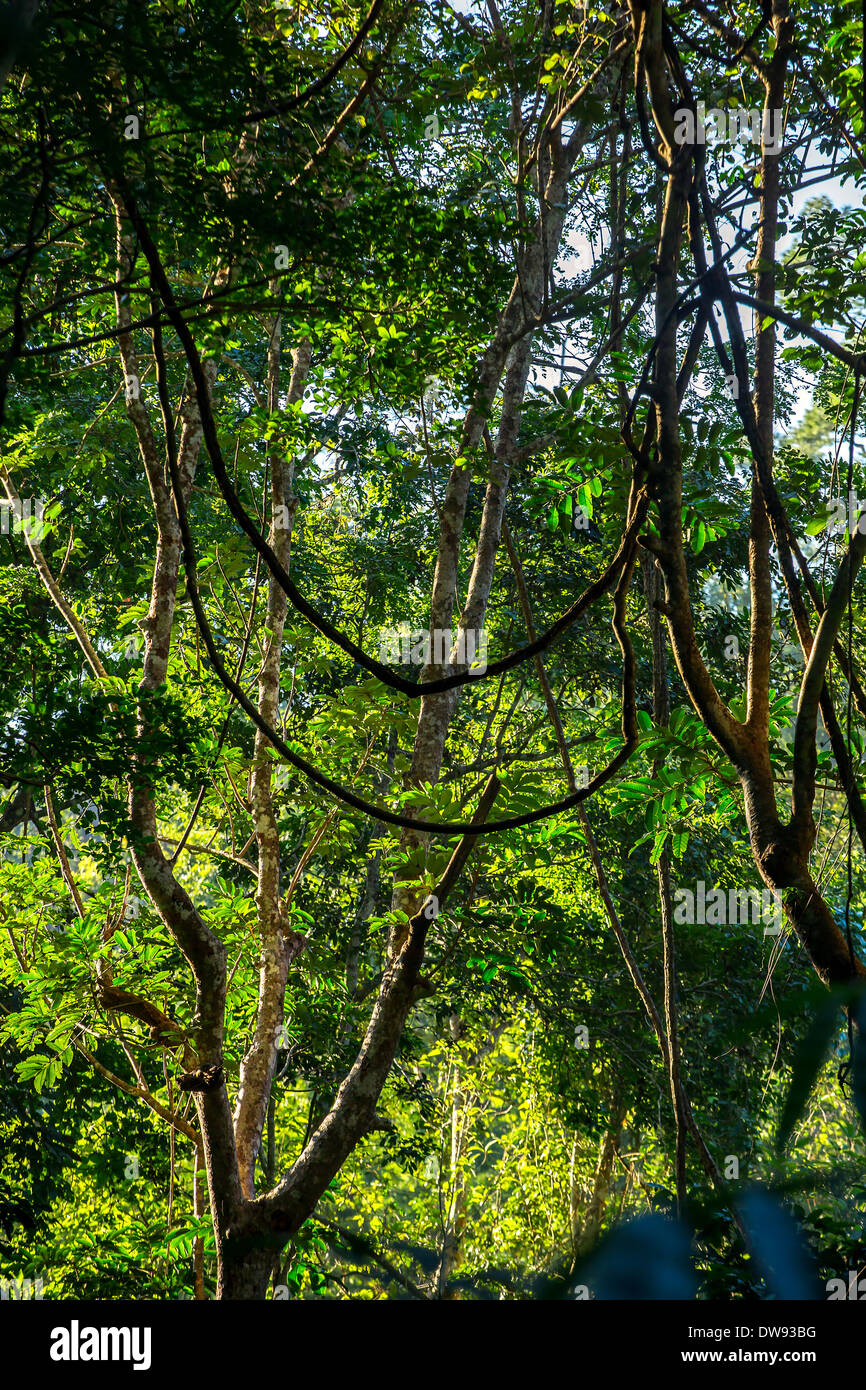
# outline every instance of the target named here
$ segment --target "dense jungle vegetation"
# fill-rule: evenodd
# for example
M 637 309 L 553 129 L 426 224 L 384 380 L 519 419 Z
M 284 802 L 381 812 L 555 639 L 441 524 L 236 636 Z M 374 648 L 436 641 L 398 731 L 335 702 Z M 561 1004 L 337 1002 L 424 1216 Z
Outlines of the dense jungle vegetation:
M 866 1260 L 864 845 L 866 458 L 864 454 L 866 149 L 860 4 L 522 0 L 18 1 L 3 8 L 0 119 L 0 1265 L 5 1299 L 40 1281 L 47 1299 L 843 1298 Z

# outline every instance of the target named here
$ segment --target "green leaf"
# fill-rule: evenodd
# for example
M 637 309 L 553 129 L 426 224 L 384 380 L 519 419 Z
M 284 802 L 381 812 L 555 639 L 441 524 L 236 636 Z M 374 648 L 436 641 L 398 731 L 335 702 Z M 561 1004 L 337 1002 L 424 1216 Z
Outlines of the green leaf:
M 650 857 L 650 863 L 655 867 L 658 863 L 664 850 L 668 835 L 667 827 L 662 827 L 655 835 L 653 847 Z
M 681 831 L 672 833 L 672 852 L 675 858 L 682 858 L 687 848 L 689 841 L 689 831 Z

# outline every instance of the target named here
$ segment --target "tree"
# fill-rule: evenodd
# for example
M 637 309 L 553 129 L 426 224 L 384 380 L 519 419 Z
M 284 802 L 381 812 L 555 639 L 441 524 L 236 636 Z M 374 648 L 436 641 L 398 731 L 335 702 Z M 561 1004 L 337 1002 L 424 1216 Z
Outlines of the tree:
M 782 0 L 762 9 L 742 33 L 705 5 L 680 11 L 653 0 L 600 11 L 517 3 L 462 17 L 446 6 L 237 6 L 222 14 L 165 0 L 157 6 L 38 12 L 27 63 L 14 68 L 2 98 L 8 193 L 2 393 L 8 444 L 0 471 L 10 512 L 4 784 L 39 807 L 40 872 L 64 887 L 57 941 L 19 948 L 26 989 L 56 1016 L 55 1036 L 183 1135 L 206 1168 L 222 1298 L 262 1298 L 280 1251 L 298 1234 L 357 1147 L 392 1123 L 377 1109 L 415 1008 L 432 996 L 455 901 L 518 860 L 548 824 L 574 836 L 660 1054 L 674 1119 L 676 1199 L 684 1203 L 689 1145 L 721 1193 L 725 1186 L 687 1095 L 679 1044 L 673 870 L 686 859 L 692 803 L 736 818 L 739 782 L 755 872 L 783 908 L 817 975 L 850 1006 L 863 975 L 848 890 L 816 877 L 818 771 L 837 779 L 834 812 L 866 846 L 857 778 L 864 698 L 855 669 L 855 583 L 866 548 L 856 512 L 821 582 L 803 537 L 817 507 L 853 493 L 861 372 L 856 212 L 840 223 L 833 255 L 822 257 L 810 208 L 798 228 L 803 255 L 780 262 L 781 210 L 812 173 L 808 149 L 847 139 L 844 170 L 862 173 L 860 112 L 819 39 L 827 22 L 843 51 L 855 42 L 842 5 L 794 20 Z M 352 869 L 329 930 L 343 950 L 345 1017 L 319 1074 L 301 1153 L 278 1175 L 268 1128 L 300 971 L 314 972 L 323 946 L 300 886 L 317 851 Z M 660 979 L 648 979 L 615 898 L 625 880 L 600 853 L 597 807 L 653 801 L 647 829 L 661 931 Z M 795 368 L 814 371 L 850 442 L 846 484 L 831 492 L 774 451 L 777 405 Z M 708 144 L 701 96 L 720 86 L 759 114 L 760 152 L 729 138 Z M 733 584 L 748 574 L 748 629 L 703 586 Z M 23 1046 L 40 1036 L 33 1011 L 8 1024 Z M 119 1041 L 127 1069 L 106 1068 L 97 1043 Z M 41 900 L 28 878 L 12 934 Z M 792 690 L 797 694 L 790 753 L 780 737 Z M 153 1051 L 165 1059 L 164 1091 L 146 1073 Z M 401 658 L 374 656 L 377 623 Z M 23 520 L 29 494 L 48 501 L 45 516 Z M 781 774 L 791 774 L 791 813 L 780 804 Z M 613 644 L 599 616 L 611 597 Z M 736 198 L 756 214 L 736 227 Z M 739 309 L 755 314 L 750 342 Z

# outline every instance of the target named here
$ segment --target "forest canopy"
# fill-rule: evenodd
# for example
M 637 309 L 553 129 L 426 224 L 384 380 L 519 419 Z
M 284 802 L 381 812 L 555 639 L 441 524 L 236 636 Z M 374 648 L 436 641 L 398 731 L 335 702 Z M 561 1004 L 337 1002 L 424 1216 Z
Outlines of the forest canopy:
M 866 1256 L 866 1054 L 864 601 L 866 316 L 866 113 L 861 5 L 823 2 L 574 4 L 571 0 L 268 0 L 82 4 L 15 0 L 3 8 L 0 114 L 0 1286 L 4 1298 L 202 1300 L 836 1299 L 849 1297 Z

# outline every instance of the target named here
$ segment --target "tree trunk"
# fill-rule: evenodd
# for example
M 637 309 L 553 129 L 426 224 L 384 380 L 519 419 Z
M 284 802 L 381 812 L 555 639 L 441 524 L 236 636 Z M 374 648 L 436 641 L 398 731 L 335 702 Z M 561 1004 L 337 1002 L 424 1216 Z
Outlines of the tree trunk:
M 229 1248 L 223 1252 L 217 1294 L 219 1300 L 265 1300 L 267 1293 L 268 1283 L 274 1266 L 274 1250 L 269 1248 L 254 1248 L 235 1253 Z

